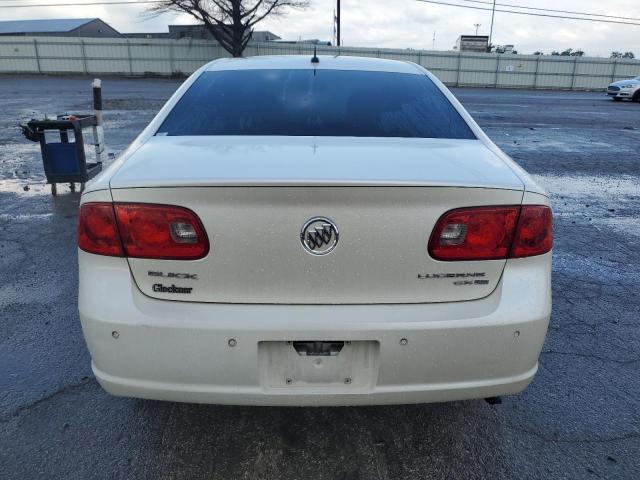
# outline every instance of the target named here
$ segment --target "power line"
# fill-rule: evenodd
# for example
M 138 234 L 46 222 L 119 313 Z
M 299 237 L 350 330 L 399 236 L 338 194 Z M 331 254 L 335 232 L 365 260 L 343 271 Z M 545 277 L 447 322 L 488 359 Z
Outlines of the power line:
M 619 24 L 640 26 L 640 23 L 613 20 L 609 20 L 592 18 L 566 16 L 528 12 L 522 12 L 510 10 L 498 9 L 496 7 L 495 12 L 507 13 L 520 15 L 540 17 L 587 21 L 599 23 L 604 23 Z M 433 0 L 417 0 L 419 2 L 463 8 L 470 9 L 488 11 L 492 11 L 492 8 L 487 8 L 468 5 L 463 5 Z
M 57 6 L 64 5 L 62 6 L 70 5 L 74 4 L 73 0 L 71 1 L 57 0 L 23 0 L 19 6 L 23 6 L 27 7 L 34 6 L 47 6 L 52 5 Z M 124 3 L 152 3 L 159 2 L 165 0 L 118 0 L 119 2 Z M 95 4 L 104 3 L 109 3 L 117 0 L 96 0 Z M 0 3 L 5 2 L 12 2 L 14 3 L 18 0 L 0 0 Z M 88 0 L 81 0 L 81 3 L 88 3 Z M 55 2 L 53 3 L 43 3 L 41 2 Z M 29 2 L 36 2 L 34 3 L 27 3 Z
M 502 6 L 546 12 L 565 13 L 572 15 L 579 15 L 603 17 L 603 18 L 591 18 L 528 12 L 501 9 L 495 8 L 496 12 L 506 13 L 520 15 L 583 21 L 640 26 L 640 23 L 616 20 L 606 20 L 605 18 L 639 21 L 640 22 L 640 18 L 614 16 L 601 14 L 529 7 L 510 4 L 500 4 L 496 3 L 497 6 Z M 113 5 L 137 5 L 162 3 L 162 0 L 120 0 L 116 1 L 83 2 L 65 3 L 31 4 L 9 5 L 0 5 L 0 8 L 32 8 L 55 7 L 63 7 Z M 493 11 L 493 8 L 487 8 L 476 6 L 456 4 L 442 1 L 432 0 L 416 0 L 420 2 L 469 9 L 488 11 Z M 489 2 L 477 0 L 458 0 L 473 3 L 480 4 L 493 5 L 493 2 Z M 16 1 L 14 0 L 0 0 L 0 2 L 9 1 Z
M 129 0 L 125 0 L 121 1 L 108 1 L 92 2 L 70 3 L 61 3 L 39 4 L 4 5 L 0 5 L 0 8 L 23 8 L 46 7 L 66 7 L 81 6 L 104 5 L 117 5 L 140 4 L 147 4 L 162 3 L 161 0 L 141 0 L 137 1 Z
M 594 13 L 562 10 L 543 8 L 526 6 L 510 4 L 500 3 L 496 3 L 496 6 L 508 7 L 531 10 L 548 12 L 561 13 L 582 15 L 589 16 L 594 16 L 608 18 L 628 20 L 640 21 L 640 18 L 618 16 Z M 492 5 L 493 3 L 488 1 L 476 0 L 459 0 L 465 2 L 481 4 Z

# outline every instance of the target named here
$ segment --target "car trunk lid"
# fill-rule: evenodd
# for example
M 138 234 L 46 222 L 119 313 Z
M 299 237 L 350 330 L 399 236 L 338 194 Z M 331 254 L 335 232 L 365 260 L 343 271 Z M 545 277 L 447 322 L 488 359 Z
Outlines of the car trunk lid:
M 254 185 L 266 186 L 283 185 L 346 185 L 351 186 L 366 185 L 435 186 L 489 187 L 522 190 L 522 181 L 505 163 L 479 140 L 407 138 L 298 137 L 204 136 L 179 137 L 156 136 L 139 148 L 115 173 L 110 182 L 111 188 Z
M 145 146 L 117 172 L 112 182 L 112 195 L 115 202 L 140 202 L 176 205 L 189 208 L 199 216 L 210 239 L 210 252 L 205 258 L 195 261 L 128 259 L 132 273 L 140 290 L 150 297 L 182 301 L 229 303 L 322 304 L 381 304 L 442 302 L 471 300 L 487 296 L 497 287 L 506 260 L 447 262 L 433 260 L 426 251 L 431 231 L 442 214 L 454 208 L 485 205 L 520 205 L 523 187 L 518 178 L 479 142 L 394 140 L 387 142 L 377 140 L 352 142 L 345 140 L 295 139 L 282 143 L 266 140 L 256 143 L 216 139 L 178 139 L 176 143 L 160 141 Z M 304 247 L 300 233 L 309 220 L 317 217 L 328 219 L 336 225 L 340 235 L 334 249 L 326 255 L 313 255 Z

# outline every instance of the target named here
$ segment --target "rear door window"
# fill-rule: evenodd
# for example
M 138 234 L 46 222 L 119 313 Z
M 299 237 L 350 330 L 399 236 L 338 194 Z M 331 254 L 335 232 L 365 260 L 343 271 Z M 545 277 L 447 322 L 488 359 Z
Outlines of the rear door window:
M 204 72 L 194 83 L 176 104 L 159 129 L 158 134 L 171 136 L 212 135 L 383 137 L 474 139 L 474 134 L 442 92 L 426 75 L 386 72 L 309 69 L 299 70 L 236 70 Z

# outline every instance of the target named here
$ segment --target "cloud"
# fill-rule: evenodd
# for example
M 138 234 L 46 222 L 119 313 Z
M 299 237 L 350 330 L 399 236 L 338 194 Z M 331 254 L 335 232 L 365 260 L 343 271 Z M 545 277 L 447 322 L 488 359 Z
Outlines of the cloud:
M 441 50 L 450 50 L 459 35 L 475 33 L 474 23 L 481 23 L 479 33 L 488 35 L 492 12 L 436 5 L 413 0 L 342 0 L 342 37 L 346 46 L 430 49 L 436 35 L 435 48 Z M 494 44 L 514 44 L 517 50 L 523 53 L 531 53 L 537 50 L 548 52 L 572 47 L 584 50 L 587 54 L 607 56 L 612 50 L 633 51 L 640 57 L 640 26 L 605 24 L 582 21 L 516 15 L 498 12 L 495 16 Z M 86 17 L 101 17 L 121 32 L 166 31 L 168 23 L 192 23 L 187 15 L 166 14 L 151 18 L 144 14 L 146 7 L 133 5 L 111 6 L 61 7 L 3 10 L 3 19 Z M 291 11 L 285 16 L 269 18 L 258 25 L 258 29 L 270 30 L 286 39 L 311 38 L 332 40 L 334 0 L 311 0 L 311 7 L 303 11 Z M 528 0 L 528 4 L 536 7 L 601 13 L 610 15 L 639 16 L 638 0 L 611 0 L 606 2 L 577 0 Z M 461 0 L 446 0 L 458 4 L 479 5 Z
M 431 48 L 433 33 L 436 33 L 436 49 L 451 49 L 459 35 L 475 33 L 474 23 L 481 23 L 479 33 L 488 35 L 491 21 L 491 12 L 436 5 L 412 0 L 386 0 L 382 1 L 342 0 L 342 35 L 346 45 L 374 47 L 409 48 Z M 611 50 L 635 50 L 640 57 L 640 26 L 622 25 L 518 15 L 497 12 L 495 16 L 494 31 L 494 44 L 514 44 L 519 51 L 531 53 L 536 50 L 550 51 L 569 47 L 580 48 L 594 55 L 608 55 Z M 331 0 L 314 0 L 311 9 L 305 12 L 292 12 L 285 18 L 265 20 L 261 28 L 267 28 L 286 38 L 310 37 L 327 38 L 327 31 L 331 32 L 332 15 L 335 2 Z M 595 12 L 611 15 L 633 16 L 634 10 L 640 18 L 636 0 L 611 0 L 607 2 L 572 0 L 564 0 L 560 6 L 556 0 L 530 0 L 527 4 L 542 8 Z M 447 0 L 464 5 L 464 0 Z

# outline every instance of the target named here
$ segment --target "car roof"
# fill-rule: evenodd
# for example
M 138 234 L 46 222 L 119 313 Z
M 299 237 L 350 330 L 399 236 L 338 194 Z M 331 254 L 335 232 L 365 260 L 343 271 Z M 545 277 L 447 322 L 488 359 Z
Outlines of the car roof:
M 414 74 L 424 74 L 416 65 L 410 62 L 365 57 L 345 56 L 328 56 L 318 55 L 319 63 L 311 63 L 312 55 L 293 55 L 291 56 L 263 56 L 240 58 L 228 58 L 216 60 L 207 65 L 206 71 L 241 70 L 285 69 L 309 69 L 344 70 L 375 71 Z

